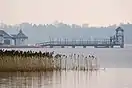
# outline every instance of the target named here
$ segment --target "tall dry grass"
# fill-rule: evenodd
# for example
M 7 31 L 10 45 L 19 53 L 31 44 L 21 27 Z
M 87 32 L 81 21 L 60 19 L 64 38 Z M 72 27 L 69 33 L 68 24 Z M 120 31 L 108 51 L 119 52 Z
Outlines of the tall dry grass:
M 2 56 L 4 57 L 0 57 L 0 71 L 52 71 L 54 68 L 54 63 L 53 58 L 43 57 L 28 57 L 14 56 Z
M 14 55 L 15 56 L 11 55 L 13 56 L 7 55 L 9 56 L 4 55 L 2 56 L 0 56 L 0 71 L 4 71 L 5 72 L 10 71 L 8 72 L 15 71 L 24 71 L 22 72 L 27 71 L 45 71 L 62 70 L 88 70 L 92 71 L 93 70 L 97 70 L 99 69 L 98 64 L 98 63 L 97 59 L 86 57 L 82 55 L 73 55 L 61 57 L 56 57 L 58 58 L 53 57 L 49 57 L 35 56 L 26 57 L 22 56 Z

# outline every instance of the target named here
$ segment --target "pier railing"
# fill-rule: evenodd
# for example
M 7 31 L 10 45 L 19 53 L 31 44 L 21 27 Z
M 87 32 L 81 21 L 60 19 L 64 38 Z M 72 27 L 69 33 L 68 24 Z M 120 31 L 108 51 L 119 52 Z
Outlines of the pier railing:
M 82 46 L 86 45 L 86 46 L 100 44 L 111 44 L 109 40 L 105 41 L 106 40 L 102 41 L 98 41 L 100 40 L 96 41 L 98 40 L 94 41 L 52 41 L 41 43 L 39 43 L 45 45 L 43 46 L 54 45 L 60 45 L 58 46 L 64 45 L 64 46 L 68 45 L 73 46 L 73 45 L 78 46 Z
M 79 46 L 83 46 L 84 47 L 88 46 L 101 47 L 99 46 L 103 47 L 101 46 L 105 47 L 109 48 L 109 47 L 113 48 L 115 46 L 121 46 L 119 47 L 124 48 L 124 30 L 120 27 L 119 26 L 116 30 L 116 31 L 115 35 L 108 38 L 103 39 L 99 39 L 87 40 L 79 39 L 81 40 L 74 40 L 76 39 L 72 40 L 64 39 L 65 40 L 60 39 L 56 41 L 54 41 L 54 40 L 50 38 L 50 41 L 49 42 L 39 43 L 39 45 L 44 46 L 50 46 L 52 48 L 54 46 L 62 46 L 60 47 L 64 48 L 64 46 L 73 46 L 71 47 Z

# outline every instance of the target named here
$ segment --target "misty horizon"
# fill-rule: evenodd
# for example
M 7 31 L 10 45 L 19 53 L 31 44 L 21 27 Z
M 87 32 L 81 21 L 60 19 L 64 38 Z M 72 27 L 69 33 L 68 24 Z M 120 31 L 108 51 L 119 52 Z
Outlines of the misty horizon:
M 54 25 L 54 26 L 58 24 L 58 25 L 61 24 L 70 25 L 68 26 L 76 25 L 82 27 L 83 25 L 87 25 L 87 27 L 105 27 L 114 26 L 119 27 L 117 26 L 128 24 L 132 24 L 132 22 L 121 22 L 117 24 L 113 24 L 103 25 L 98 26 L 100 25 L 96 26 L 98 25 L 92 25 L 88 23 L 83 23 L 79 24 L 73 23 L 66 23 L 62 21 L 54 20 L 56 21 L 54 21 L 50 23 L 38 23 L 38 24 L 31 22 L 24 22 L 13 24 L 9 24 L 5 23 L 2 21 L 0 22 L 0 26 L 6 25 L 9 26 L 17 26 L 23 24 L 31 24 L 32 26 L 35 25 L 37 26 L 42 25 L 46 25 L 44 26 L 48 25 L 46 26 L 50 25 Z
M 23 24 L 15 25 L 10 25 L 2 24 L 1 29 L 2 29 L 8 33 L 11 34 L 17 34 L 21 28 L 24 33 L 25 34 L 29 37 L 28 41 L 28 45 L 29 44 L 41 43 L 45 41 L 49 41 L 49 37 L 54 38 L 55 40 L 59 38 L 63 39 L 67 38 L 68 39 L 77 39 L 77 40 L 81 38 L 84 38 L 82 39 L 87 40 L 92 37 L 93 38 L 101 39 L 104 38 L 109 38 L 109 37 L 114 35 L 115 33 L 115 29 L 120 26 L 121 27 L 124 29 L 125 43 L 126 44 L 132 44 L 132 36 L 131 38 L 132 32 L 132 24 L 129 23 L 125 24 L 116 25 L 112 25 L 105 27 L 91 27 L 87 25 L 81 26 L 74 24 L 71 25 L 63 23 L 60 23 L 56 25 L 50 24 L 41 24 L 39 25 L 27 23 L 21 23 Z

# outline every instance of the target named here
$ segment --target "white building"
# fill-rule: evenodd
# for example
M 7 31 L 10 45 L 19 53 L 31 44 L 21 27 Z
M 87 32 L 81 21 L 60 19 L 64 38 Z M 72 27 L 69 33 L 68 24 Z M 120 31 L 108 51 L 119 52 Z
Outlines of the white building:
M 1 46 L 4 42 L 3 41 L 4 39 L 2 34 L 0 34 L 0 44 Z
M 6 45 L 12 45 L 12 36 L 11 36 L 3 30 L 0 30 L 0 44 L 3 45 L 3 44 Z
M 0 45 L 24 45 L 27 43 L 25 41 L 29 40 L 28 39 L 28 38 L 22 31 L 21 29 L 18 34 L 14 35 L 11 35 L 7 33 L 3 30 L 0 30 Z

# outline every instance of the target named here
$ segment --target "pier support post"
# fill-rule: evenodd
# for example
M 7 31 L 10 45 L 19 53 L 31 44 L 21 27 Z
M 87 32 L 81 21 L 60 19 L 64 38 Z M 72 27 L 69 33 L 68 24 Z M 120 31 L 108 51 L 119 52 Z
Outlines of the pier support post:
M 112 49 L 114 46 L 111 46 Z
M 75 48 L 75 46 L 72 46 L 72 48 Z
M 112 45 L 109 47 L 113 48 L 115 46 Z
M 109 46 L 106 46 L 106 48 L 109 48 Z
M 94 48 L 97 48 L 97 46 L 94 46 Z
M 122 44 L 121 43 L 120 48 L 124 48 L 124 44 Z
M 53 48 L 53 46 L 50 46 L 50 48 Z
M 64 46 L 61 46 L 61 48 L 64 48 Z
M 86 46 L 83 46 L 83 48 L 86 48 Z

